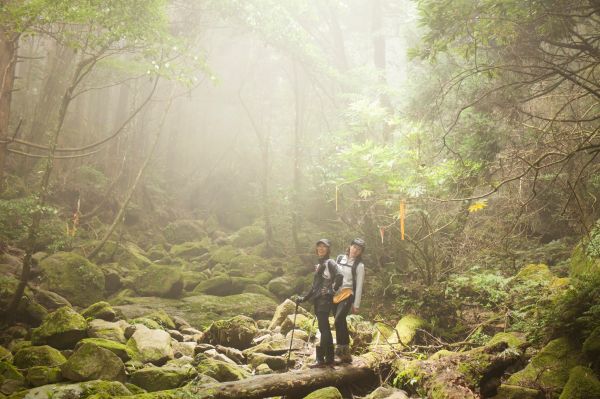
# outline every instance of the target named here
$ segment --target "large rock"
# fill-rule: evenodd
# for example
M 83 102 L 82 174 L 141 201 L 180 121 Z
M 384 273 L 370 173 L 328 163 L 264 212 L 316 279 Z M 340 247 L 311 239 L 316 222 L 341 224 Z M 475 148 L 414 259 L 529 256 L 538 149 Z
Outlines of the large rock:
M 94 319 L 88 323 L 88 336 L 91 338 L 100 338 L 109 340 L 121 343 L 126 343 L 125 333 L 128 323 L 124 321 L 112 322 L 107 321 L 100 319 Z
M 28 369 L 27 372 L 26 379 L 29 385 L 36 387 L 44 385 L 56 383 L 62 381 L 62 375 L 60 367 L 35 366 Z
M 246 226 L 237 231 L 231 238 L 233 245 L 239 248 L 250 247 L 255 246 L 265 241 L 265 233 L 264 229 L 258 226 Z
M 570 265 L 570 276 L 575 277 L 584 275 L 589 274 L 600 273 L 600 258 L 596 257 L 589 256 L 586 252 L 585 248 L 580 242 L 575 248 L 571 256 Z
M 128 341 L 127 346 L 134 352 L 134 359 L 146 363 L 152 363 L 156 365 L 162 365 L 168 360 L 173 359 L 174 355 L 171 343 L 171 338 L 169 334 L 162 330 L 152 330 L 140 325 L 136 325 L 137 329 Z
M 2 346 L 0 346 L 0 361 L 5 361 L 12 362 L 13 358 L 13 356 L 11 352 L 7 349 Z
M 202 221 L 198 220 L 178 220 L 171 223 L 169 223 L 163 231 L 164 236 L 169 243 L 178 244 L 185 242 L 198 241 L 207 236 L 206 232 L 204 230 Z
M 124 363 L 134 357 L 133 351 L 128 347 L 125 344 L 105 339 L 99 338 L 86 338 L 78 342 L 76 347 L 76 351 L 82 345 L 88 343 L 108 350 L 112 352 L 120 358 Z
M 567 383 L 564 387 L 559 399 L 600 399 L 600 382 L 592 370 L 586 367 L 576 366 L 569 372 L 569 379 Z
M 405 391 L 385 385 L 379 387 L 374 391 L 365 397 L 365 399 L 409 399 L 409 398 Z
M 326 387 L 317 390 L 304 397 L 303 399 L 342 399 L 342 396 L 339 390 L 335 387 Z
M 73 348 L 76 343 L 87 335 L 87 323 L 85 319 L 71 308 L 67 307 L 63 307 L 48 315 L 43 322 L 41 326 L 32 331 L 31 341 L 35 345 L 40 345 L 47 344 L 55 348 L 62 349 L 66 349 Z
M 268 355 L 261 353 L 256 352 L 250 355 L 248 359 L 248 363 L 254 368 L 258 368 L 260 364 L 265 364 L 272 370 L 284 370 L 287 365 L 287 357 L 283 356 L 276 356 Z
M 240 254 L 238 250 L 229 245 L 224 245 L 226 246 L 218 247 L 210 252 L 209 264 L 212 265 L 222 264 L 223 265 L 229 265 L 235 257 L 236 257 Z
M 132 392 L 121 383 L 116 381 L 103 381 L 97 380 L 71 384 L 53 384 L 41 386 L 27 391 L 24 398 L 29 399 L 81 399 L 89 397 L 92 395 L 101 395 L 102 398 L 108 398 L 132 395 Z
M 544 399 L 544 396 L 540 390 L 534 389 L 518 386 L 506 384 L 501 384 L 497 391 L 497 393 L 494 399 Z
M 205 331 L 203 338 L 203 342 L 215 345 L 219 345 L 236 348 L 241 350 L 250 347 L 252 342 L 258 331 L 256 323 L 252 318 L 245 316 L 237 316 L 227 320 L 221 320 L 213 322 L 211 326 Z
M 526 368 L 514 374 L 507 380 L 507 384 L 520 386 L 537 389 L 543 389 L 543 391 L 552 394 L 556 397 L 568 380 L 570 369 L 578 365 L 582 364 L 583 358 L 577 346 L 572 343 L 566 338 L 560 338 L 549 342 L 538 354 L 534 356 Z
M 20 369 L 27 369 L 36 366 L 46 366 L 50 367 L 55 366 L 59 366 L 68 360 L 56 349 L 46 345 L 41 346 L 32 346 L 21 349 L 14 355 L 13 364 Z
M 287 353 L 290 348 L 290 340 L 285 338 L 281 339 L 282 338 L 269 341 L 262 342 L 259 344 L 249 348 L 243 351 L 243 353 L 246 357 L 250 357 L 254 354 L 259 353 L 270 355 L 281 355 Z M 294 338 L 291 347 L 292 350 L 299 350 L 304 348 L 306 343 L 301 339 Z
M 210 358 L 204 358 L 197 366 L 197 371 L 201 374 L 206 375 L 215 379 L 220 382 L 235 381 L 249 377 L 249 373 L 239 366 L 233 364 Z
M 287 275 L 274 278 L 267 285 L 267 289 L 275 295 L 280 298 L 284 298 L 289 297 L 301 291 L 299 284 L 300 280 L 296 279 L 292 276 Z
M 388 342 L 393 343 L 400 343 L 404 345 L 407 345 L 411 343 L 416 335 L 418 329 L 424 328 L 428 325 L 424 320 L 419 317 L 415 315 L 406 315 L 399 320 L 395 328 L 396 332 L 391 335 L 388 339 Z
M 181 244 L 177 244 L 172 246 L 169 253 L 174 257 L 178 257 L 182 258 L 187 259 L 195 258 L 208 253 L 210 244 L 208 239 L 202 240 L 204 241 L 186 242 Z
M 49 311 L 54 311 L 61 307 L 65 306 L 72 307 L 71 303 L 66 299 L 60 295 L 54 292 L 41 289 L 35 290 L 34 300 L 42 306 Z
M 0 394 L 9 394 L 17 390 L 21 389 L 25 382 L 25 378 L 19 371 L 16 367 L 5 361 L 0 361 Z
M 42 274 L 42 287 L 46 289 L 57 293 L 65 298 L 74 305 L 81 306 L 88 306 L 101 300 L 103 296 L 105 285 L 104 275 L 99 267 L 80 256 L 74 253 L 66 252 L 59 252 L 46 258 L 40 262 L 40 267 Z
M 135 279 L 133 287 L 138 294 L 145 296 L 155 296 L 171 298 L 176 298 L 180 296 L 183 288 L 183 279 L 180 268 L 173 266 L 150 265 L 139 277 Z
M 293 315 L 295 311 L 296 306 L 294 302 L 288 299 L 277 306 L 273 315 L 270 323 L 268 328 L 272 330 L 276 327 L 281 326 L 289 315 Z M 303 307 L 298 307 L 298 313 L 308 317 L 310 317 L 310 313 L 308 313 Z
M 121 359 L 111 351 L 100 347 L 91 343 L 82 343 L 61 367 L 62 375 L 69 380 L 78 381 L 102 380 L 117 381 L 125 382 L 125 367 Z
M 116 317 L 116 313 L 109 303 L 104 301 L 102 301 L 93 304 L 81 312 L 82 316 L 87 319 L 100 319 L 108 321 L 113 321 Z
M 150 392 L 163 390 L 177 388 L 185 384 L 195 377 L 198 373 L 192 366 L 184 367 L 162 366 L 164 367 L 149 367 L 134 371 L 130 377 L 130 382 Z

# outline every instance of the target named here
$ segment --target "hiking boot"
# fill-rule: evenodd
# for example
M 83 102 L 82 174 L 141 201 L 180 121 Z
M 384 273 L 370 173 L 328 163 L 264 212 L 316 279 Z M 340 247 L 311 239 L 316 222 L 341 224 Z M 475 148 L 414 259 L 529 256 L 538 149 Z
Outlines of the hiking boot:
M 322 349 L 320 345 L 315 346 L 315 361 L 313 364 L 309 365 L 309 368 L 321 368 L 326 367 L 323 350 Z
M 336 349 L 336 354 L 338 358 L 340 363 L 352 363 L 352 354 L 351 356 L 349 345 L 338 345 Z
M 325 349 L 324 358 L 324 362 L 326 366 L 328 366 L 333 367 L 335 363 L 334 349 L 334 345 L 331 345 L 326 348 Z

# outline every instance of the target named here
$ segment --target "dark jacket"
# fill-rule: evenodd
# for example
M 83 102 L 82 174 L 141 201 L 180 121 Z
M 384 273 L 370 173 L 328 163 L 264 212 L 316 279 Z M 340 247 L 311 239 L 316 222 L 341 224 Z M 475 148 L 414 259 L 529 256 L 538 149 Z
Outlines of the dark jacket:
M 312 285 L 310 291 L 302 297 L 304 301 L 312 299 L 315 301 L 315 307 L 318 302 L 331 302 L 335 291 L 340 287 L 343 281 L 343 275 L 339 272 L 337 263 L 332 259 L 322 259 L 319 263 L 314 275 Z M 327 267 L 331 278 L 325 278 L 323 274 L 326 267 Z

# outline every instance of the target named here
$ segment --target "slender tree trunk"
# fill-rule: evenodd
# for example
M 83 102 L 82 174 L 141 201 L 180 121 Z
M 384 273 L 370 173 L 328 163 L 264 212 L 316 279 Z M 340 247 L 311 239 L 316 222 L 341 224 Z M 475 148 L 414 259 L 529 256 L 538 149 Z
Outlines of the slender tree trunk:
M 97 60 L 96 58 L 88 58 L 79 63 L 74 73 L 70 84 L 64 92 L 60 105 L 57 122 L 50 138 L 49 148 L 50 148 L 46 161 L 40 187 L 38 192 L 35 210 L 32 216 L 32 221 L 29 227 L 26 243 L 26 253 L 23 261 L 22 270 L 19 283 L 15 292 L 6 310 L 2 313 L 0 318 L 5 321 L 10 321 L 14 316 L 22 298 L 25 288 L 29 281 L 32 256 L 36 249 L 38 233 L 43 214 L 43 210 L 46 205 L 49 192 L 49 187 L 50 177 L 53 170 L 56 150 L 60 134 L 63 127 L 69 106 L 71 104 L 73 92 L 83 77 L 90 71 Z
M 386 72 L 386 44 L 383 29 L 383 0 L 372 0 L 372 17 L 371 32 L 373 44 L 373 61 L 378 73 L 379 82 L 381 83 L 380 103 L 390 114 L 392 111 L 391 101 L 385 89 L 387 85 Z M 382 129 L 382 139 L 384 143 L 390 142 L 392 129 L 386 122 Z
M 301 210 L 302 208 L 300 199 L 302 175 L 301 163 L 302 157 L 303 135 L 303 125 L 305 100 L 297 64 L 293 60 L 294 82 L 295 116 L 293 135 L 293 188 L 291 205 L 292 207 L 292 216 L 291 231 L 295 249 L 297 253 L 300 253 L 301 247 L 298 235 L 301 225 Z
M 5 183 L 4 178 L 7 153 L 7 139 L 9 139 L 9 131 L 10 111 L 12 92 L 14 86 L 15 76 L 15 69 L 17 54 L 17 37 L 7 32 L 0 25 L 0 192 L 4 190 Z
M 156 134 L 154 141 L 135 178 L 121 206 L 110 227 L 101 241 L 92 251 L 87 258 L 92 259 L 97 255 L 106 243 L 118 225 L 122 220 L 128 205 L 131 200 L 136 189 L 157 147 L 163 129 L 164 121 L 169 110 L 171 102 L 165 110 L 165 114 Z M 131 150 L 134 150 L 133 145 Z

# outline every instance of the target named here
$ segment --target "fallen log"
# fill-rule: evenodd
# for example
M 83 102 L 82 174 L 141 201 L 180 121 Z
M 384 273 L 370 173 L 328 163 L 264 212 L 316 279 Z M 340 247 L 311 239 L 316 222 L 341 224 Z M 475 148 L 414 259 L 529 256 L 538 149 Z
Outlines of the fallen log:
M 179 399 L 183 398 L 192 399 L 257 399 L 276 396 L 285 396 L 291 398 L 302 397 L 319 388 L 330 386 L 342 387 L 348 385 L 364 384 L 373 388 L 378 385 L 379 380 L 374 370 L 365 364 L 357 361 L 354 365 L 338 366 L 333 368 L 309 369 L 296 370 L 280 374 L 260 375 L 237 381 L 199 385 L 191 384 L 185 387 L 172 390 L 141 394 L 132 396 L 121 397 L 131 399 Z

